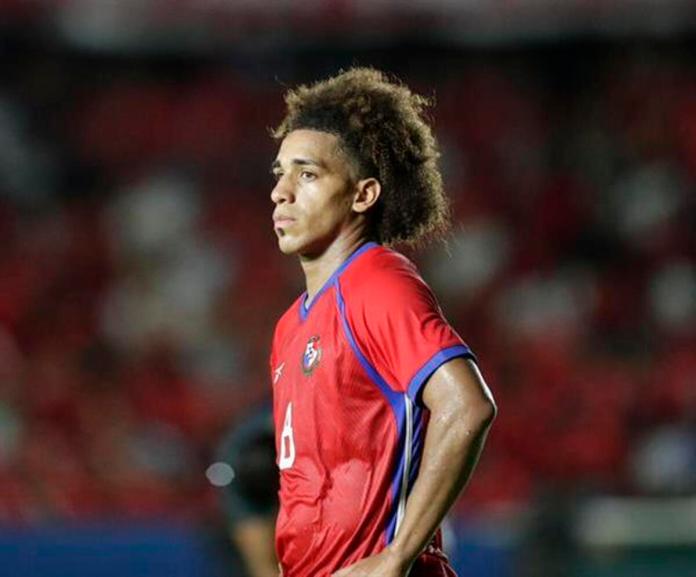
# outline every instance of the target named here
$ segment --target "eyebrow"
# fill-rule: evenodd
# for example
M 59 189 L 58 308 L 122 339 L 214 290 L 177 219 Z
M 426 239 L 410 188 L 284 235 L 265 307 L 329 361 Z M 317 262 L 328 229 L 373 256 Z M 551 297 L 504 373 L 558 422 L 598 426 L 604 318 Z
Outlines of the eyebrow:
M 326 168 L 325 164 L 319 161 L 306 158 L 293 158 L 290 162 L 291 165 L 298 166 L 315 166 L 319 168 Z M 275 171 L 281 167 L 281 163 L 279 159 L 275 159 L 271 166 L 271 170 Z

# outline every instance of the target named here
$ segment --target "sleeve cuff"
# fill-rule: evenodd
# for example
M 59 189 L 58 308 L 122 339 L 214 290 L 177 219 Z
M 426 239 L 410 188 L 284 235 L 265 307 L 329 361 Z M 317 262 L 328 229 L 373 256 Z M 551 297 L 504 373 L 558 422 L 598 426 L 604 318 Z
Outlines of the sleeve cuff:
M 433 355 L 418 371 L 412 379 L 409 384 L 407 392 L 409 398 L 417 404 L 421 404 L 421 396 L 423 387 L 430 377 L 441 365 L 450 360 L 457 357 L 467 357 L 477 362 L 476 357 L 467 345 L 456 345 L 451 347 L 441 350 Z

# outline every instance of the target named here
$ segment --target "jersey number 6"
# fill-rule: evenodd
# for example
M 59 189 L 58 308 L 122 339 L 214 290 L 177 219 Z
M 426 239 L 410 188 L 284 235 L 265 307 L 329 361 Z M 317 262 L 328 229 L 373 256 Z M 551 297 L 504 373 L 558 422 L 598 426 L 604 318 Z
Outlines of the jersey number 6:
M 292 466 L 295 460 L 295 446 L 292 425 L 292 403 L 288 403 L 286 411 L 283 429 L 280 442 L 280 456 L 278 465 L 280 470 L 288 469 Z

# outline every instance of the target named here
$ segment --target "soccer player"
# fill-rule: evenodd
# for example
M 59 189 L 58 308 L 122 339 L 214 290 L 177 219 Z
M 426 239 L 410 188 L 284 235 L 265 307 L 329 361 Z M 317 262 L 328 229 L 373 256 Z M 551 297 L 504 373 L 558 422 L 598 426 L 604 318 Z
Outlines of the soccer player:
M 278 466 L 280 470 L 280 508 L 276 524 L 276 548 L 283 577 L 421 577 L 454 575 L 442 551 L 439 524 L 470 477 L 496 409 L 471 351 L 445 320 L 437 302 L 409 260 L 386 246 L 401 243 L 413 244 L 443 234 L 447 220 L 447 205 L 437 164 L 437 145 L 423 117 L 427 101 L 374 69 L 355 68 L 327 80 L 292 90 L 286 96 L 287 113 L 274 135 L 281 145 L 271 168 L 277 181 L 272 191 L 274 229 L 281 252 L 299 257 L 307 289 L 279 320 L 273 338 L 271 361 Z

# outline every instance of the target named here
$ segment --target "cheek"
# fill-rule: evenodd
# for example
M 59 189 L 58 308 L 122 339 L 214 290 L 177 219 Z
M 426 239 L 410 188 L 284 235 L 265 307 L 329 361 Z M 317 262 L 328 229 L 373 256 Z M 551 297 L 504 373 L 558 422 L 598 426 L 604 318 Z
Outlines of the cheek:
M 345 194 L 333 191 L 328 193 L 326 190 L 315 190 L 307 195 L 306 214 L 313 225 L 317 227 L 325 228 L 329 228 L 339 222 L 342 222 L 350 211 L 351 203 L 351 199 Z
M 350 206 L 342 199 L 337 198 L 332 200 L 332 202 L 326 204 L 321 212 L 318 216 L 321 222 L 322 228 L 329 230 L 333 229 L 345 222 L 350 210 Z

